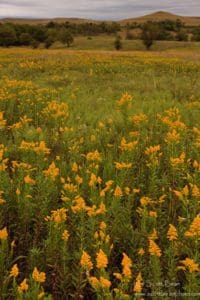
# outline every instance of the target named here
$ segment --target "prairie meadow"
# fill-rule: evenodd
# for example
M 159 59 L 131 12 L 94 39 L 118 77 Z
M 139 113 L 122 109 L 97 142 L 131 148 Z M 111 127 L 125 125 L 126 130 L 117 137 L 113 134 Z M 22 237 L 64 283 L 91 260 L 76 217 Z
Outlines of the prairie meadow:
M 0 49 L 0 299 L 34 300 L 39 299 L 87 299 L 91 300 L 160 299 L 174 299 L 178 297 L 188 299 L 200 296 L 200 257 L 199 253 L 200 221 L 199 208 L 200 190 L 200 52 L 196 49 L 167 50 L 162 52 L 139 51 L 132 52 L 60 50 L 11 49 Z

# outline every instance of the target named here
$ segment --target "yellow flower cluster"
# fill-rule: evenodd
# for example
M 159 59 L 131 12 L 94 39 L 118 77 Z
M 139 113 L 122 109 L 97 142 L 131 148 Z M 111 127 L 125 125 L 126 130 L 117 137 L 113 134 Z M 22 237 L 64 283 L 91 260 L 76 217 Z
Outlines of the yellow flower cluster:
M 43 172 L 46 176 L 50 178 L 51 178 L 54 182 L 57 176 L 58 176 L 60 171 L 59 172 L 59 167 L 58 169 L 53 161 L 49 166 L 49 167 L 48 169 L 43 171 Z
M 200 217 L 199 215 L 195 217 L 190 226 L 189 230 L 185 232 L 185 236 L 188 237 L 195 237 L 200 238 Z
M 46 217 L 45 220 L 48 221 L 52 221 L 56 224 L 62 223 L 66 221 L 67 217 L 67 209 L 65 208 L 61 208 L 56 210 L 51 211 L 51 216 Z
M 34 269 L 32 273 L 32 277 L 35 281 L 40 283 L 44 283 L 46 279 L 46 274 L 43 272 L 39 272 L 37 268 L 35 266 Z
M 178 238 L 178 234 L 176 228 L 171 224 L 169 224 L 169 228 L 167 234 L 167 238 L 171 241 L 177 240 Z
M 85 269 L 90 271 L 93 267 L 93 264 L 91 260 L 91 257 L 87 252 L 83 251 L 80 262 L 81 266 Z
M 198 272 L 199 270 L 199 265 L 192 259 L 187 257 L 185 260 L 181 260 L 180 262 L 185 266 L 182 266 L 178 267 L 178 269 L 189 270 L 190 273 L 192 273 L 196 271 Z
M 156 242 L 151 239 L 149 239 L 149 251 L 150 255 L 155 256 L 156 256 L 160 257 L 161 255 L 161 249 L 159 247 L 156 243 Z
M 122 263 L 121 263 L 123 268 L 122 270 L 122 274 L 126 277 L 130 277 L 132 274 L 131 268 L 132 266 L 132 261 L 124 252 L 123 255 Z
M 108 263 L 108 259 L 106 254 L 104 253 L 102 249 L 100 249 L 97 254 L 96 261 L 96 265 L 98 269 L 102 269 L 107 267 Z
M 133 97 L 129 94 L 127 92 L 123 94 L 122 94 L 121 98 L 117 101 L 117 105 L 120 109 L 121 108 L 126 106 L 130 108 L 130 107 L 132 103 Z

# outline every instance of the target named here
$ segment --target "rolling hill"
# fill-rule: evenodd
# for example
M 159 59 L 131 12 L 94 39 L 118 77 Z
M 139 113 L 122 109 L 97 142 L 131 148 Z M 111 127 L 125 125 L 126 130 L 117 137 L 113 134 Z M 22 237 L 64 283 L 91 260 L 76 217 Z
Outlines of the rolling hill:
M 160 11 L 140 17 L 134 18 L 125 19 L 120 21 L 121 24 L 130 23 L 137 22 L 135 23 L 142 24 L 148 21 L 157 21 L 170 20 L 175 21 L 178 19 L 188 26 L 199 26 L 200 24 L 200 17 L 191 17 L 181 16 L 174 14 L 162 11 Z
M 200 17 L 195 17 L 181 16 L 167 12 L 163 11 L 159 11 L 154 13 L 139 17 L 134 18 L 130 18 L 117 21 L 118 22 L 122 25 L 127 23 L 131 23 L 136 22 L 134 23 L 140 24 L 144 23 L 148 21 L 157 21 L 170 20 L 175 21 L 178 19 L 182 21 L 185 25 L 190 26 L 200 26 Z M 62 17 L 64 18 L 56 18 L 38 19 L 12 18 L 8 18 L 0 19 L 1 24 L 2 23 L 6 23 L 8 22 L 18 24 L 25 24 L 36 25 L 40 24 L 44 25 L 51 21 L 58 23 L 60 23 L 67 22 L 80 24 L 81 23 L 99 23 L 103 21 L 79 18 L 66 18 Z M 110 21 L 105 21 L 108 22 L 112 22 Z

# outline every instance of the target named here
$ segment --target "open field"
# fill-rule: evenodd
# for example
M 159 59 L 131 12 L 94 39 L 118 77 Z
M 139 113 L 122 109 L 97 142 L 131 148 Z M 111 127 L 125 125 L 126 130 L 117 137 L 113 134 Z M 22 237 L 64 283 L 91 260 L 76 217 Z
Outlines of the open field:
M 198 298 L 200 294 L 199 255 L 200 219 L 199 213 L 200 187 L 200 52 L 198 46 L 193 49 L 183 49 L 158 52 L 52 50 L 0 49 L 0 299 L 34 300 L 39 299 L 86 299 L 90 300 L 161 299 L 174 299 L 187 294 L 186 299 Z
M 75 37 L 74 42 L 71 48 L 75 50 L 109 50 L 107 51 L 115 50 L 114 46 L 114 42 L 116 37 L 112 35 L 100 35 L 98 36 L 90 37 L 90 38 L 82 36 Z M 158 51 L 169 50 L 169 49 L 173 50 L 197 50 L 197 53 L 200 52 L 200 42 L 190 42 L 168 41 L 155 41 L 155 42 L 152 47 L 152 50 Z M 145 46 L 141 40 L 128 40 L 124 39 L 125 34 L 123 31 L 121 34 L 123 38 L 122 42 L 123 50 L 124 51 L 132 51 L 145 50 Z M 66 45 L 62 45 L 61 43 L 56 43 L 51 47 L 56 48 L 60 48 L 65 47 L 66 49 Z M 195 51 L 194 54 L 196 54 Z

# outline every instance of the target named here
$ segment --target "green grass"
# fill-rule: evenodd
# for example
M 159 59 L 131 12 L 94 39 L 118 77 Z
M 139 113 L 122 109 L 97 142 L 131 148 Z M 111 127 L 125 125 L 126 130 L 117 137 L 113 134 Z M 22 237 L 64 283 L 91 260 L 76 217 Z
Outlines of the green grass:
M 101 36 L 85 37 L 81 36 L 79 37 L 75 37 L 73 45 L 69 48 L 76 50 L 115 50 L 114 47 L 115 36 L 109 35 L 111 36 L 105 35 L 99 35 Z M 188 42 L 168 41 L 156 41 L 152 47 L 152 50 L 157 51 L 162 51 L 171 49 L 178 50 L 184 50 L 188 49 L 190 50 L 199 51 L 200 49 L 200 42 Z M 127 40 L 123 39 L 122 42 L 124 51 L 132 51 L 145 50 L 145 46 L 143 44 L 141 40 Z M 59 43 L 55 43 L 52 47 L 53 48 L 63 48 L 64 46 Z

